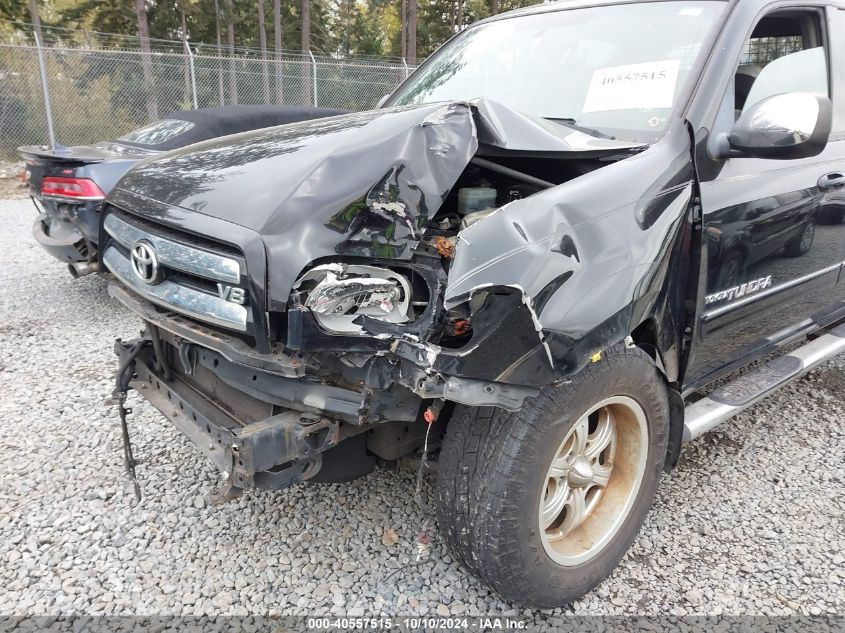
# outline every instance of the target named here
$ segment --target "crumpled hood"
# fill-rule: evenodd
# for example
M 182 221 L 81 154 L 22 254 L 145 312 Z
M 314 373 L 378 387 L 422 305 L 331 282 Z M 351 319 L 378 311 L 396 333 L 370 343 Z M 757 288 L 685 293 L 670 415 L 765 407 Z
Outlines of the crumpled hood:
M 243 133 L 188 146 L 139 164 L 122 179 L 118 187 L 165 203 L 233 222 L 267 236 L 284 233 L 306 224 L 345 222 L 334 215 L 361 200 L 385 177 L 400 187 L 413 216 L 439 206 L 438 199 L 451 186 L 476 149 L 474 126 L 465 106 L 441 106 L 364 112 Z
M 418 213 L 432 214 L 477 150 L 479 142 L 513 151 L 563 152 L 616 152 L 636 146 L 630 143 L 597 138 L 546 120 L 529 116 L 492 101 L 481 99 L 468 103 L 461 102 L 376 110 L 281 126 L 224 137 L 179 149 L 140 163 L 119 182 L 117 186 L 169 205 L 178 206 L 245 226 L 266 236 L 290 227 L 290 221 L 303 221 L 302 214 L 325 221 L 372 191 L 385 177 L 400 176 L 425 202 L 407 210 L 410 220 Z
M 597 156 L 617 153 L 638 146 L 630 143 L 597 138 L 565 126 L 522 114 L 494 101 L 480 100 L 383 109 L 303 122 L 234 135 L 193 145 L 140 162 L 116 186 L 115 199 L 123 191 L 239 225 L 259 234 L 265 242 L 272 292 L 288 292 L 298 272 L 318 258 L 338 255 L 410 259 L 429 219 L 433 217 L 481 144 L 512 151 L 534 151 Z

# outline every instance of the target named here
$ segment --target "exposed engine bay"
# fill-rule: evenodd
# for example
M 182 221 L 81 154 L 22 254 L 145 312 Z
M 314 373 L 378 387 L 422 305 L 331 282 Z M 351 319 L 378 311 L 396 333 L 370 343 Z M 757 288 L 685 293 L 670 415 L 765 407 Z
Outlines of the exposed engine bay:
M 448 275 L 462 231 L 487 218 L 506 205 L 519 201 L 608 164 L 607 159 L 557 159 L 496 156 L 495 160 L 476 156 L 461 176 L 437 213 L 427 224 L 424 237 L 413 261 L 436 268 L 438 273 Z M 390 268 L 368 265 L 329 263 L 309 268 L 295 283 L 291 299 L 295 307 L 303 307 L 312 313 L 319 324 L 329 332 L 364 335 L 371 333 L 361 322 L 360 317 L 397 325 L 412 325 L 418 321 L 431 301 L 430 292 L 421 276 L 399 265 Z M 430 342 L 449 348 L 461 348 L 472 338 L 472 317 L 481 307 L 489 293 L 480 293 L 473 300 L 446 312 Z M 391 200 L 383 200 L 383 206 L 391 205 Z

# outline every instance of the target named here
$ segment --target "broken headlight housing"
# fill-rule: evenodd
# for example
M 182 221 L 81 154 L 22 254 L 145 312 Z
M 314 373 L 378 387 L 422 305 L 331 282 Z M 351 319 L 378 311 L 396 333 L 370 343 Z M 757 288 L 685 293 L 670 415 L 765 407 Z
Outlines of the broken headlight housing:
M 293 292 L 298 303 L 308 309 L 323 328 L 330 331 L 351 334 L 364 334 L 363 327 L 354 323 L 361 315 L 394 324 L 406 323 L 412 320 L 411 286 L 408 279 L 402 275 L 389 269 L 364 265 L 326 264 L 315 267 L 307 272 L 294 284 Z

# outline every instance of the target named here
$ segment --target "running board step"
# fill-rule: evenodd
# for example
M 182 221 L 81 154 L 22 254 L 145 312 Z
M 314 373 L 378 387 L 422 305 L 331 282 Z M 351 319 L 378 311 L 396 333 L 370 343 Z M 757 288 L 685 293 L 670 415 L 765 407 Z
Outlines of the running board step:
M 788 354 L 756 368 L 741 376 L 732 382 L 720 387 L 708 396 L 687 406 L 685 410 L 685 420 L 683 440 L 687 442 L 705 433 L 751 406 L 786 384 L 810 371 L 826 361 L 845 351 L 845 323 Z

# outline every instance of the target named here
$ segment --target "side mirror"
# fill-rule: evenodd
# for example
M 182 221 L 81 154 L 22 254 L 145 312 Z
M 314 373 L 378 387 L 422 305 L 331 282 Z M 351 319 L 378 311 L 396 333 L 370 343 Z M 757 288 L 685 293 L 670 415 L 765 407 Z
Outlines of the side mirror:
M 827 145 L 832 129 L 832 104 L 830 98 L 816 94 L 799 92 L 771 96 L 755 104 L 743 113 L 735 124 L 727 140 L 730 150 L 729 155 L 777 159 L 792 159 L 812 157 L 821 153 Z
M 391 95 L 389 94 L 385 94 L 387 95 L 382 96 L 378 101 L 375 109 L 380 109 L 387 101 Z

